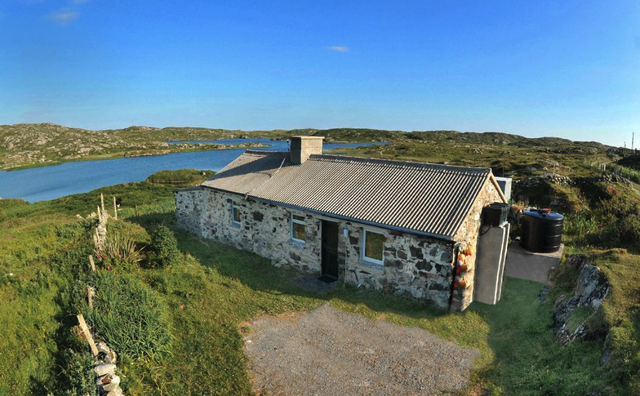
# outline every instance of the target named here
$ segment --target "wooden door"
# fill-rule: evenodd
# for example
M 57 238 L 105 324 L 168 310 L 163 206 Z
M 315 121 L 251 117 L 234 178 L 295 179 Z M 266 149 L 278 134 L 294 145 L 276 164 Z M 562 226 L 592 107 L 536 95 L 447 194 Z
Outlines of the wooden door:
M 322 275 L 325 275 L 337 278 L 339 277 L 338 254 L 338 223 L 327 221 L 322 221 L 322 263 L 321 261 L 322 269 Z

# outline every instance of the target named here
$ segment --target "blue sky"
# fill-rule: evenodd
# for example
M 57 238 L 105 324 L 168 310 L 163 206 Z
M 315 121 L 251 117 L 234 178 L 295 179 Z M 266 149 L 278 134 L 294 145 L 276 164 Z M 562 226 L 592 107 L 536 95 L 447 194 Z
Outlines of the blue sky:
M 330 1 L 84 0 L 0 0 L 0 123 L 49 122 L 90 129 L 120 128 L 132 125 L 165 126 L 196 126 L 250 130 L 254 129 L 356 127 L 409 130 L 499 131 L 529 136 L 559 136 L 575 140 L 595 140 L 614 145 L 630 145 L 631 133 L 636 132 L 640 143 L 640 2 L 635 0 L 581 1 L 476 1 Z

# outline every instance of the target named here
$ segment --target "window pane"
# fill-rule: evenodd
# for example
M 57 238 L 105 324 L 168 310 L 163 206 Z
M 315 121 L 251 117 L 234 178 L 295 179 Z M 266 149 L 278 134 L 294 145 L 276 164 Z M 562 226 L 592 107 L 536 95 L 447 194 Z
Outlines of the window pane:
M 384 242 L 385 238 L 384 235 L 378 233 L 372 232 L 366 232 L 365 243 L 365 257 L 373 259 L 382 261 L 383 259 Z
M 240 212 L 239 209 L 234 207 L 232 210 L 233 221 L 238 222 L 242 221 L 241 220 Z
M 305 221 L 305 217 L 303 216 L 293 215 L 293 219 L 297 221 L 301 221 L 303 222 Z
M 295 223 L 293 223 L 293 237 L 296 239 L 305 241 L 304 240 L 306 239 L 305 226 L 301 224 Z

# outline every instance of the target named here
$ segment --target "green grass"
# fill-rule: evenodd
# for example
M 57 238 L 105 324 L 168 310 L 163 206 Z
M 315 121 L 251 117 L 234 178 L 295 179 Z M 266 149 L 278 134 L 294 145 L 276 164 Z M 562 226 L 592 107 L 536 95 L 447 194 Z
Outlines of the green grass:
M 451 165 L 492 168 L 494 175 L 519 178 L 551 172 L 571 176 L 592 176 L 600 173 L 598 169 L 590 166 L 589 158 L 593 155 L 609 162 L 605 146 L 583 142 L 570 142 L 563 140 L 557 144 L 548 145 L 553 142 L 529 139 L 514 135 L 500 134 L 482 134 L 451 132 L 421 132 L 423 133 L 406 134 L 401 138 L 392 139 L 388 145 L 353 148 L 342 148 L 331 151 L 336 153 L 376 158 L 450 164 Z M 548 164 L 552 161 L 559 163 L 558 168 Z
M 161 223 L 173 229 L 182 255 L 180 264 L 164 269 L 143 264 L 116 272 L 136 283 L 139 295 L 149 293 L 157 299 L 160 312 L 172 334 L 171 346 L 161 361 L 150 346 L 150 355 L 140 356 L 123 348 L 119 365 L 127 394 L 169 394 L 192 395 L 251 394 L 251 384 L 243 351 L 242 326 L 260 313 L 277 314 L 311 309 L 327 302 L 339 309 L 362 314 L 371 319 L 423 328 L 442 338 L 481 351 L 470 387 L 462 393 L 496 395 L 581 395 L 597 389 L 606 395 L 627 394 L 638 389 L 639 348 L 638 309 L 640 256 L 621 252 L 603 252 L 593 257 L 610 277 L 613 287 L 611 299 L 605 303 L 605 316 L 612 329 L 611 345 L 615 356 L 608 365 L 600 367 L 599 358 L 604 345 L 602 340 L 579 340 L 562 349 L 554 339 L 551 328 L 553 303 L 558 296 L 571 290 L 578 274 L 566 269 L 556 280 L 556 287 L 543 304 L 536 302 L 540 284 L 506 278 L 501 302 L 496 307 L 475 303 L 463 313 L 443 312 L 402 298 L 346 286 L 325 295 L 318 295 L 296 287 L 292 282 L 295 271 L 275 268 L 264 258 L 211 241 L 203 240 L 188 232 L 175 228 L 173 186 L 144 182 L 108 187 L 97 191 L 35 204 L 0 200 L 0 297 L 3 302 L 0 308 L 0 394 L 64 393 L 84 387 L 82 380 L 72 381 L 84 368 L 71 365 L 69 356 L 82 350 L 69 341 L 70 316 L 83 310 L 84 295 L 77 285 L 90 280 L 70 274 L 86 271 L 86 223 L 75 219 L 75 213 L 85 215 L 94 210 L 102 191 L 108 199 L 114 195 L 124 198 L 118 222 L 111 222 L 109 227 L 126 234 L 141 248 L 148 245 L 152 231 Z M 15 277 L 3 276 L 14 271 Z M 106 310 L 97 303 L 96 310 Z M 120 298 L 106 295 L 108 300 Z
M 21 285 L 22 281 L 13 281 L 0 287 L 0 315 L 2 326 L 0 330 L 0 395 L 18 395 L 29 394 L 41 384 L 50 380 L 50 372 L 55 363 L 55 354 L 57 350 L 57 343 L 53 339 L 60 324 L 55 319 L 59 313 L 59 309 L 54 300 L 58 290 L 54 287 L 47 287 L 38 289 L 31 293 L 24 291 Z
M 591 307 L 587 306 L 579 307 L 572 311 L 568 321 L 567 322 L 567 327 L 570 333 L 572 333 L 593 314 L 596 310 Z
M 93 301 L 93 309 L 86 308 L 86 317 L 96 331 L 98 337 L 114 348 L 120 353 L 134 359 L 156 358 L 160 360 L 170 354 L 171 332 L 164 305 L 160 296 L 142 283 L 137 278 L 111 270 L 99 271 L 95 278 L 96 297 Z
M 147 178 L 147 181 L 151 183 L 158 184 L 197 185 L 202 183 L 215 174 L 215 172 L 189 169 L 182 169 L 184 170 L 172 171 L 162 171 L 155 173 Z
M 640 260 L 640 256 L 631 254 L 621 248 L 607 251 L 591 251 L 591 258 L 606 274 L 613 287 L 610 297 L 604 306 L 605 318 L 610 327 L 610 338 L 609 343 L 614 353 L 612 360 L 608 365 L 612 373 L 618 378 L 628 384 L 629 394 L 640 394 Z

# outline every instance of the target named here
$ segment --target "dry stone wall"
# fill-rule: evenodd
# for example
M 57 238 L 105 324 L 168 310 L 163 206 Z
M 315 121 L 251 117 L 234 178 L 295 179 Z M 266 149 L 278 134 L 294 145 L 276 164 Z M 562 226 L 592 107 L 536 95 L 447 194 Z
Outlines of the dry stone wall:
M 291 209 L 252 199 L 247 199 L 243 196 L 200 187 L 175 191 L 177 224 L 201 236 L 253 252 L 270 259 L 277 265 L 287 265 L 306 272 L 321 273 L 321 236 L 322 220 L 337 222 L 339 232 L 338 245 L 339 277 L 347 283 L 377 290 L 382 290 L 431 303 L 438 307 L 445 309 L 449 307 L 453 277 L 454 249 L 453 243 L 432 238 L 420 237 L 410 234 L 361 224 Z M 372 264 L 362 259 L 362 237 L 365 229 L 384 235 L 384 265 Z M 305 217 L 306 242 L 302 243 L 291 240 L 291 213 Z M 237 204 L 241 219 L 240 224 L 232 223 L 232 207 L 233 203 Z

